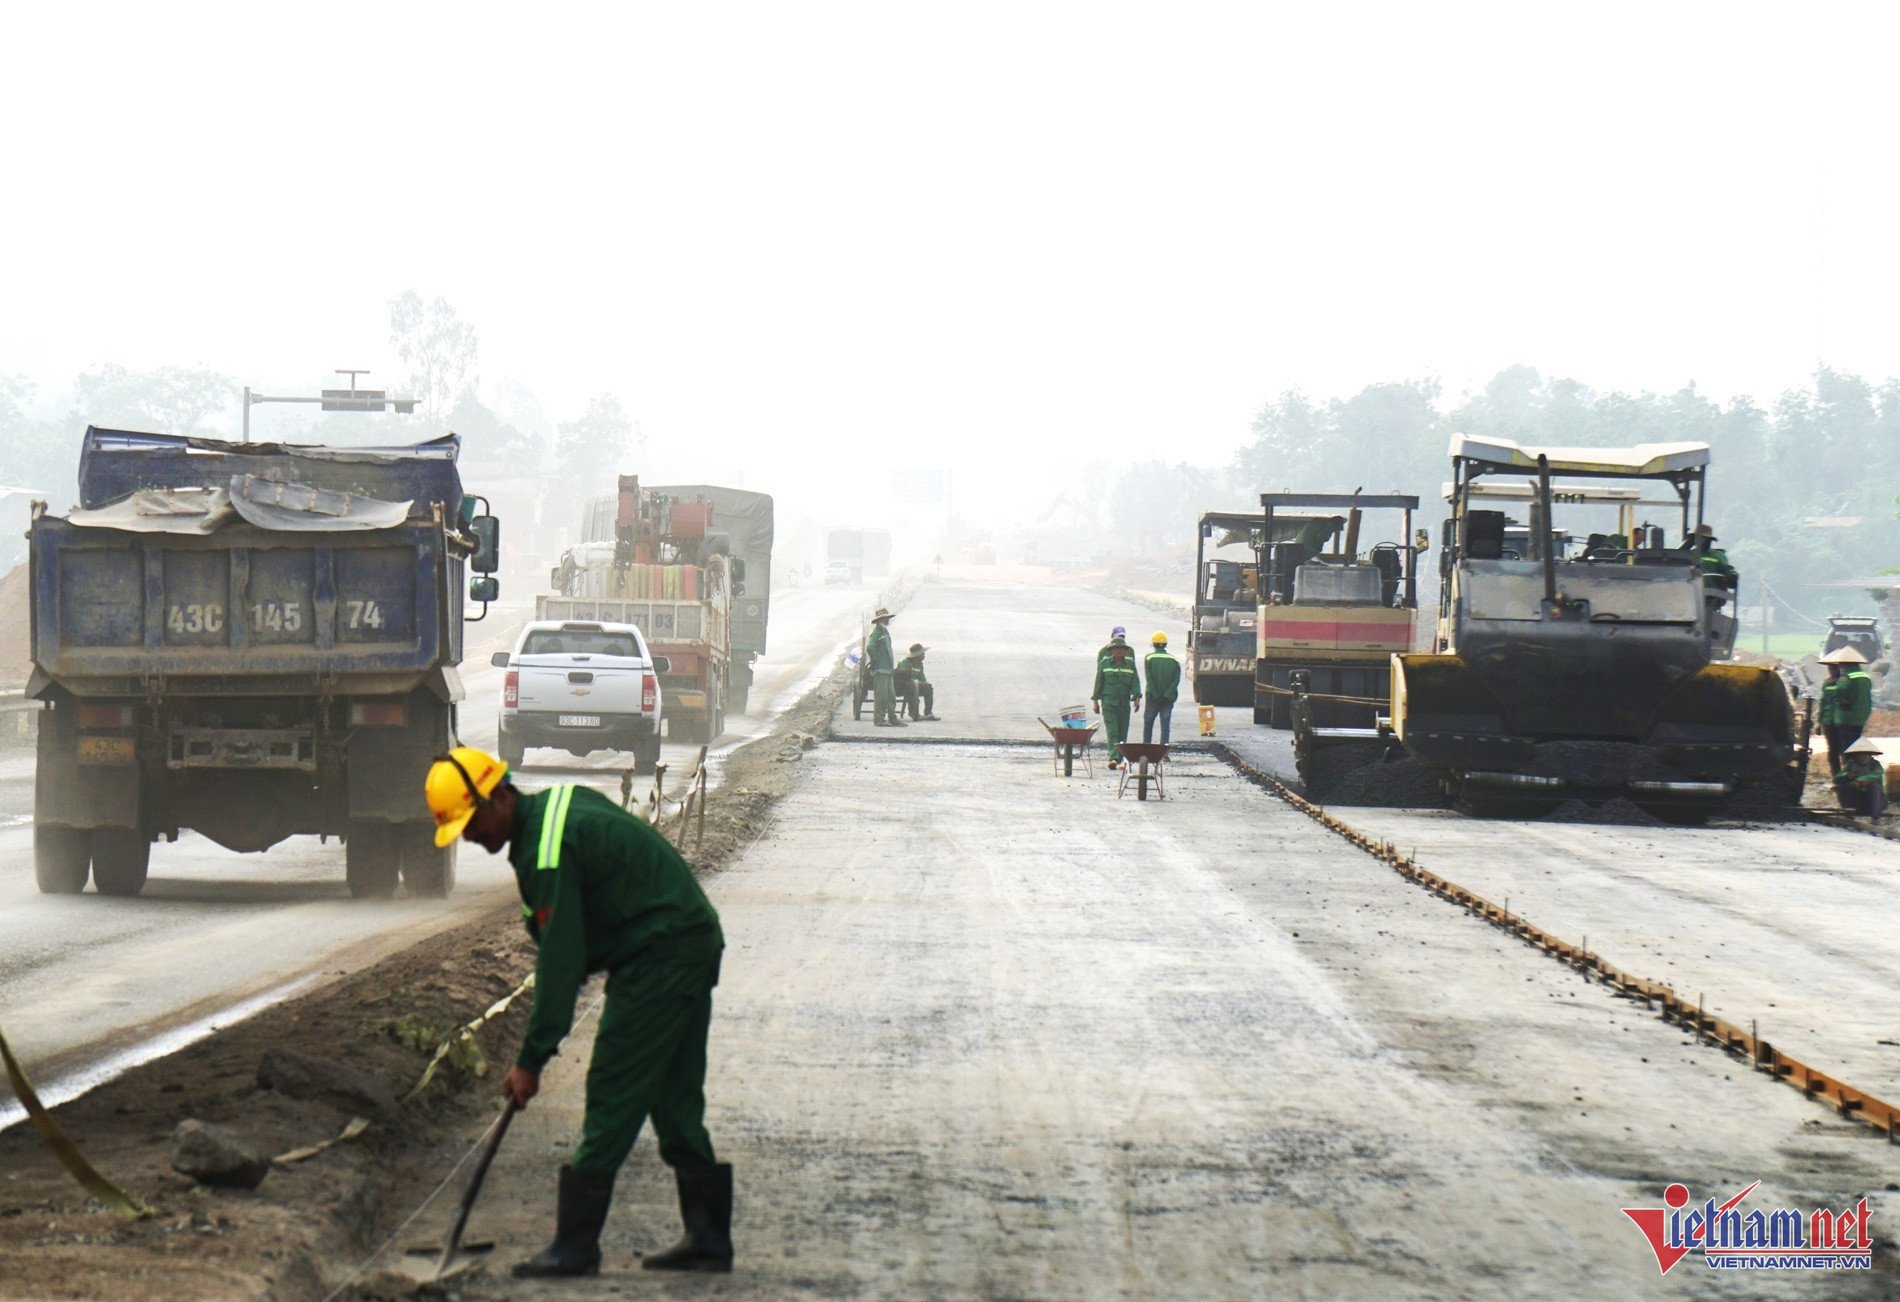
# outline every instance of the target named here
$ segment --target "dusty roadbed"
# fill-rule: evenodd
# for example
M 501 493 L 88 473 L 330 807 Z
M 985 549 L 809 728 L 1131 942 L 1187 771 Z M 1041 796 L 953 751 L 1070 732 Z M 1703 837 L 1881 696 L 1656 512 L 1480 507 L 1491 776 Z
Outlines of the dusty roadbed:
M 100 1208 L 65 1174 L 28 1124 L 0 1133 L 0 1295 L 9 1298 L 322 1298 L 344 1282 L 449 1172 L 488 1117 L 528 1008 L 523 998 L 474 1034 L 475 1052 L 457 1052 L 413 1103 L 389 1106 L 415 1084 L 440 1040 L 515 988 L 533 966 L 533 950 L 509 906 L 128 1073 L 54 1112 L 95 1164 L 158 1214 L 131 1222 Z M 703 844 L 689 855 L 701 872 L 715 872 L 758 832 L 773 802 L 795 781 L 803 738 L 823 732 L 842 680 L 835 677 L 780 719 L 775 730 L 723 758 L 724 780 L 707 809 Z M 368 1132 L 303 1161 L 276 1165 L 256 1191 L 211 1190 L 171 1170 L 171 1140 L 177 1124 L 190 1117 L 229 1128 L 265 1154 L 281 1154 L 331 1138 L 364 1111 L 372 1115 Z M 302 1098 L 259 1085 L 260 1067 L 271 1050 L 286 1050 L 369 1076 L 373 1086 L 354 1098 L 337 1084 L 296 1087 Z

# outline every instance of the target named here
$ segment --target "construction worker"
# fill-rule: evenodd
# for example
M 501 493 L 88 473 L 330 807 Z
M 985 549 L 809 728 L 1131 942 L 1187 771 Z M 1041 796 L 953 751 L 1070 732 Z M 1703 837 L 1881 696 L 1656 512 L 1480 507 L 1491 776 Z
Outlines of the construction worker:
M 1112 662 L 1112 652 L 1117 645 L 1128 651 L 1127 662 L 1130 668 L 1135 668 L 1136 664 L 1132 649 L 1127 643 L 1125 626 L 1115 625 L 1111 632 L 1110 640 L 1097 651 L 1097 668 L 1109 666 Z M 1139 672 L 1137 668 L 1137 695 L 1139 695 Z
M 522 1108 L 538 1093 L 541 1073 L 572 1025 L 578 992 L 588 973 L 606 972 L 605 996 L 588 1073 L 581 1141 L 559 1175 L 556 1235 L 551 1246 L 513 1269 L 518 1277 L 591 1275 L 600 1269 L 599 1241 L 618 1171 L 650 1115 L 663 1160 L 674 1169 L 685 1236 L 672 1250 L 643 1259 L 646 1269 L 725 1271 L 731 1268 L 732 1167 L 717 1161 L 704 1122 L 707 1035 L 724 942 L 718 916 L 681 856 L 656 830 L 589 787 L 569 785 L 523 794 L 507 779 L 507 765 L 480 750 L 460 746 L 433 762 L 424 784 L 439 847 L 461 838 L 497 854 L 507 847 L 521 896 L 525 925 L 538 946 L 533 1009 L 516 1060 L 501 1082 L 504 1095 Z
M 1098 664 L 1092 696 L 1093 711 L 1102 716 L 1107 737 L 1110 770 L 1118 769 L 1122 762 L 1120 744 L 1126 741 L 1133 710 L 1141 707 L 1141 687 L 1132 659 L 1131 649 L 1124 642 L 1108 646 L 1109 655 L 1107 664 Z
M 1832 780 L 1842 808 L 1852 813 L 1861 813 L 1876 821 L 1883 815 L 1886 805 L 1886 779 L 1885 766 L 1880 749 L 1870 740 L 1861 738 L 1847 747 L 1840 770 Z
M 1172 711 L 1177 700 L 1182 672 L 1180 661 L 1169 653 L 1167 635 L 1161 630 L 1151 635 L 1152 650 L 1144 662 L 1147 679 L 1146 707 L 1143 712 L 1143 744 L 1152 742 L 1156 723 L 1158 718 L 1161 744 L 1170 743 Z
M 1872 709 L 1872 679 L 1865 671 L 1866 657 L 1854 647 L 1842 646 L 1819 657 L 1819 663 L 1828 666 L 1829 678 L 1821 690 L 1819 715 L 1823 733 L 1827 741 L 1829 766 L 1832 775 L 1839 776 L 1843 754 L 1859 738 Z
M 905 709 L 912 720 L 939 721 L 934 712 L 934 688 L 925 675 L 924 660 L 927 649 L 921 642 L 910 645 L 908 655 L 897 664 L 895 674 L 895 689 L 902 694 Z M 920 693 L 922 698 L 922 711 L 918 710 Z
M 872 629 L 866 644 L 867 660 L 873 677 L 874 711 L 874 726 L 906 726 L 897 716 L 894 678 L 895 662 L 889 625 L 893 613 L 881 606 L 872 616 Z
M 1312 519 L 1300 528 L 1293 541 L 1302 551 L 1304 559 L 1311 559 L 1320 555 L 1325 545 L 1345 522 L 1345 516 L 1332 516 Z
M 1728 558 L 1725 550 L 1714 546 L 1717 537 L 1712 527 L 1705 522 L 1697 524 L 1685 540 L 1680 550 L 1686 550 L 1698 556 L 1705 575 L 1712 575 L 1735 579 L 1738 573 Z

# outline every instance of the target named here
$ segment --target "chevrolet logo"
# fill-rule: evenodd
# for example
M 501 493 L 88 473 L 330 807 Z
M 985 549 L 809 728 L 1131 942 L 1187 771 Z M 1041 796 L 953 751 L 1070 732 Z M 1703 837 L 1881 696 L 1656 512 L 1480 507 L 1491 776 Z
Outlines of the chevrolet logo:
M 571 694 L 578 697 L 588 695 L 591 689 L 579 686 L 571 688 Z

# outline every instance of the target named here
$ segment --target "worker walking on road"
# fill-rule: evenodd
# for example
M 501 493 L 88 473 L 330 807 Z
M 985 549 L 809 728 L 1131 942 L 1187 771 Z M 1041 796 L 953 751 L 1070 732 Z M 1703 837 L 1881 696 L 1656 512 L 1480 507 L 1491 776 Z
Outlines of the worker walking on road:
M 889 625 L 893 613 L 881 606 L 872 616 L 872 629 L 866 643 L 866 654 L 873 681 L 875 726 L 906 726 L 897 716 L 894 678 L 895 662 Z
M 1839 776 L 1844 754 L 1860 737 L 1872 709 L 1872 681 L 1865 668 L 1866 657 L 1854 647 L 1842 646 L 1819 657 L 1819 662 L 1828 666 L 1829 678 L 1822 688 L 1819 714 L 1823 733 L 1827 741 L 1830 773 Z
M 1108 664 L 1098 664 L 1092 697 L 1094 711 L 1103 717 L 1108 746 L 1110 770 L 1119 768 L 1122 762 L 1120 745 L 1127 740 L 1132 711 L 1140 707 L 1141 690 L 1130 649 L 1124 644 L 1109 646 Z
M 921 643 L 911 644 L 908 655 L 896 665 L 895 687 L 902 697 L 906 712 L 912 720 L 939 721 L 934 712 L 934 688 L 925 675 L 924 661 L 927 648 Z M 921 694 L 921 712 L 919 707 Z
M 1142 739 L 1144 744 L 1153 742 L 1155 727 L 1158 719 L 1161 744 L 1169 744 L 1171 737 L 1171 714 L 1178 697 L 1182 668 L 1180 662 L 1169 653 L 1167 635 L 1162 631 L 1156 631 L 1151 638 L 1152 651 L 1145 659 L 1144 666 L 1147 677 L 1146 705 L 1144 710 Z
M 650 1116 L 664 1162 L 674 1168 L 685 1236 L 673 1249 L 642 1260 L 646 1269 L 724 1271 L 731 1269 L 732 1170 L 717 1160 L 703 1120 L 708 1028 L 724 942 L 718 916 L 684 860 L 656 830 L 591 788 L 569 785 L 523 794 L 507 778 L 507 765 L 480 750 L 463 747 L 437 758 L 426 775 L 425 792 L 441 847 L 461 837 L 495 854 L 507 847 L 521 896 L 525 925 L 538 946 L 533 1009 L 515 1062 L 502 1081 L 503 1093 L 523 1108 L 538 1093 L 541 1072 L 571 1028 L 579 989 L 588 973 L 606 972 L 605 997 L 587 1077 L 582 1137 L 568 1165 L 560 1168 L 556 1235 L 551 1246 L 513 1269 L 518 1277 L 592 1275 L 600 1269 L 599 1243 L 617 1174 Z

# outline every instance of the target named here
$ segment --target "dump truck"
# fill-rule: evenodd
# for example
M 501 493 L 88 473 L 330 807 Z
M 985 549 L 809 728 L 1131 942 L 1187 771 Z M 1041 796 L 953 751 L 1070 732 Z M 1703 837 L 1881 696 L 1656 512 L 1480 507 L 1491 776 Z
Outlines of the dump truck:
M 732 600 L 750 573 L 744 561 L 731 556 L 729 537 L 717 529 L 714 504 L 703 497 L 677 497 L 642 486 L 637 475 L 621 475 L 616 495 L 605 501 L 612 507 L 611 541 L 588 542 L 569 549 L 549 576 L 554 592 L 536 597 L 537 621 L 630 624 L 638 628 L 654 655 L 669 662 L 660 679 L 665 695 L 666 735 L 676 741 L 711 742 L 723 733 L 731 696 Z M 601 532 L 600 499 L 584 509 L 584 533 Z
M 35 864 L 41 891 L 77 894 L 90 879 L 102 895 L 137 895 L 145 886 L 152 844 L 191 829 L 236 852 L 262 851 L 295 834 L 342 838 L 347 885 L 354 896 L 389 896 L 401 881 L 413 895 L 443 896 L 454 886 L 454 849 L 437 849 L 419 778 L 455 736 L 467 571 L 492 575 L 498 558 L 499 524 L 462 493 L 454 435 L 407 447 L 346 448 L 223 441 L 89 427 L 78 467 L 79 506 L 62 517 L 36 502 L 30 532 L 32 673 L 27 693 L 51 706 L 40 722 L 35 787 Z M 470 601 L 494 601 L 496 582 L 483 576 L 469 586 Z
M 1389 689 L 1392 655 L 1412 650 L 1417 619 L 1417 559 L 1427 540 L 1413 535 L 1413 518 L 1420 502 L 1416 495 L 1264 493 L 1256 531 L 1259 579 L 1252 703 L 1256 723 L 1290 729 L 1295 687 L 1305 690 L 1315 722 L 1348 727 L 1371 727 Z M 1388 536 L 1382 537 L 1366 522 L 1371 511 L 1387 524 Z
M 1301 720 L 1302 774 L 1327 746 L 1393 744 L 1435 776 L 1456 805 L 1474 814 L 1539 815 L 1572 798 L 1593 804 L 1623 798 L 1668 821 L 1698 823 L 1739 792 L 1755 803 L 1795 800 L 1805 757 L 1789 690 L 1772 668 L 1732 662 L 1736 574 L 1702 539 L 1709 447 L 1691 442 L 1647 444 L 1625 449 L 1524 447 L 1506 439 L 1454 437 L 1435 650 L 1394 655 L 1388 708 L 1373 734 Z M 1586 521 L 1558 527 L 1559 511 Z

